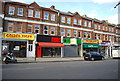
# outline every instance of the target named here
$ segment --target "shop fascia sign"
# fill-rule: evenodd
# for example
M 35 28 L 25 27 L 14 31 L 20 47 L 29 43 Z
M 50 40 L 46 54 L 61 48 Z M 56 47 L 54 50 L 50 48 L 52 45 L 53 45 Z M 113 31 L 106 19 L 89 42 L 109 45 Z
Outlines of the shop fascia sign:
M 34 40 L 34 35 L 32 34 L 24 34 L 12 33 L 3 33 L 2 36 L 2 38 L 11 39 L 19 39 L 30 40 Z
M 95 44 L 93 43 L 97 44 L 100 42 L 97 40 L 83 40 L 83 43 L 92 43 Z
M 110 46 L 111 45 L 110 42 L 103 42 L 98 45 Z
M 84 48 L 99 48 L 100 47 L 99 44 L 86 44 L 88 43 L 82 45 L 84 45 Z
M 77 43 L 77 39 L 73 38 L 70 39 L 70 44 L 76 45 Z

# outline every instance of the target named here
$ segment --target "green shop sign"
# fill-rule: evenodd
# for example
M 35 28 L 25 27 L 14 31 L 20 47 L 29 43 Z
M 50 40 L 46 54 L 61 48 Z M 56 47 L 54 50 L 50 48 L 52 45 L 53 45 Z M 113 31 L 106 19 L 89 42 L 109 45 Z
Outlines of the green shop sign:
M 82 44 L 82 40 L 77 39 L 77 44 Z
M 68 43 L 69 44 L 70 43 L 70 39 L 64 38 L 63 39 L 63 43 Z
M 87 43 L 89 44 L 83 44 L 83 48 L 99 48 L 101 46 L 98 44 L 91 44 Z

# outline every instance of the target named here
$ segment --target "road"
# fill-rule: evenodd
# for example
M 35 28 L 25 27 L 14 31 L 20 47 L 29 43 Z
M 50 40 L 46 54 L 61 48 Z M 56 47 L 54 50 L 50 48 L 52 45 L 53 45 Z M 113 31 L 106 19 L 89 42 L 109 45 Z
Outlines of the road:
M 5 79 L 118 79 L 118 60 L 114 59 L 110 59 L 112 60 L 104 60 L 100 61 L 102 60 L 96 61 L 81 61 L 65 62 L 57 62 L 41 63 L 31 63 L 15 64 L 3 64 L 3 71 L 2 78 Z

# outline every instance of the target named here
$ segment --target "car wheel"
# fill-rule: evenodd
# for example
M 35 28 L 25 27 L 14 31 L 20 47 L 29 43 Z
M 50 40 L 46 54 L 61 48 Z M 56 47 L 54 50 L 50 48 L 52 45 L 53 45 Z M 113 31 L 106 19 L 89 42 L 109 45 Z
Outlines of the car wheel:
M 91 60 L 92 61 L 96 60 L 92 57 Z
M 104 56 L 103 58 L 102 56 L 102 60 L 105 60 Z

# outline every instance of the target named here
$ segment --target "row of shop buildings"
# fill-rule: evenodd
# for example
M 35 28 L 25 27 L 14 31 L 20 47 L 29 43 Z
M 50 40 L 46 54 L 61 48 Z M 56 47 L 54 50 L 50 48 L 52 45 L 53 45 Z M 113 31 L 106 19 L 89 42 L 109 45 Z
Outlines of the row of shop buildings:
M 102 55 L 107 56 L 112 56 L 112 47 L 114 46 L 113 43 L 107 42 L 100 40 L 85 39 L 69 38 L 58 36 L 43 35 L 37 34 L 31 34 L 15 33 L 10 33 L 4 32 L 2 38 L 3 36 L 2 43 L 2 48 L 3 52 L 12 52 L 17 57 L 80 57 L 78 56 L 82 57 L 85 51 L 86 52 L 95 51 L 100 52 Z
M 16 2 L 12 2 L 6 1 L 4 0 L 1 4 L 1 12 L 0 14 L 1 28 L 0 30 L 3 30 L 2 35 L 2 52 L 10 52 L 14 53 L 17 57 L 76 57 L 80 56 L 82 57 L 84 52 L 95 51 L 99 52 L 104 55 L 107 56 L 112 56 L 112 51 L 113 47 L 118 47 L 120 46 L 119 41 L 120 43 L 120 29 L 119 25 L 112 24 L 105 20 L 92 19 L 92 18 L 85 16 L 87 15 L 82 16 L 77 12 L 74 13 L 70 12 L 63 12 L 59 10 L 56 9 L 54 5 L 49 8 L 41 7 L 35 2 L 28 4 Z

